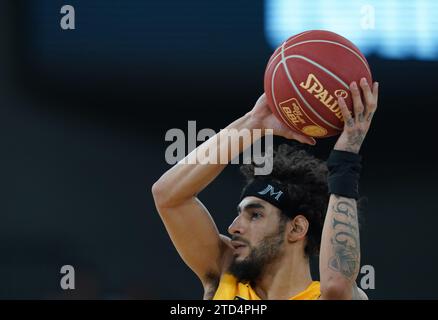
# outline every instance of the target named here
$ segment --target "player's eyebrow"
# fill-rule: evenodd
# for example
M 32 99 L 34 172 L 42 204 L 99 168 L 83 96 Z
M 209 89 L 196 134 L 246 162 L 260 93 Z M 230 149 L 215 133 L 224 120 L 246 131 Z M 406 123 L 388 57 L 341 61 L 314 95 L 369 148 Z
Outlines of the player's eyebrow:
M 251 202 L 247 204 L 242 208 L 241 206 L 237 206 L 237 212 L 240 213 L 242 211 L 249 209 L 265 209 L 265 207 L 261 204 L 257 202 Z

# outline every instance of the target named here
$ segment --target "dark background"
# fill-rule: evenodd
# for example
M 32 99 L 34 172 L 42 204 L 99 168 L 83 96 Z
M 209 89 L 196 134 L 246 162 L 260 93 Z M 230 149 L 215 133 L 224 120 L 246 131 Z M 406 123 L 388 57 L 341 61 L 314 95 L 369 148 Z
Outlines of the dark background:
M 197 279 L 177 255 L 155 210 L 150 190 L 153 183 L 169 167 L 163 156 L 169 143 L 164 140 L 165 132 L 173 127 L 187 132 L 187 120 L 196 120 L 198 129 L 211 128 L 217 131 L 249 110 L 262 92 L 264 67 L 273 50 L 266 43 L 263 28 L 263 1 L 246 0 L 226 1 L 142 1 L 138 0 L 94 1 L 10 1 L 0 0 L 0 125 L 1 167 L 0 236 L 0 298 L 140 298 L 145 299 L 201 298 L 203 289 Z M 370 298 L 436 298 L 438 254 L 435 229 L 438 224 L 435 148 L 437 105 L 436 101 L 438 62 L 394 61 L 367 56 L 374 78 L 380 82 L 379 110 L 362 150 L 364 168 L 361 183 L 362 194 L 368 197 L 361 231 L 362 263 L 374 266 L 376 273 L 376 289 L 366 291 Z M 233 217 L 242 182 L 236 166 L 230 166 L 200 197 L 210 210 L 223 233 Z M 59 26 L 61 6 L 72 4 L 76 10 L 76 31 L 62 31 Z M 63 291 L 60 287 L 60 267 L 67 264 L 74 265 L 76 272 L 76 291 Z M 325 158 L 336 140 L 325 139 L 313 151 L 319 156 Z

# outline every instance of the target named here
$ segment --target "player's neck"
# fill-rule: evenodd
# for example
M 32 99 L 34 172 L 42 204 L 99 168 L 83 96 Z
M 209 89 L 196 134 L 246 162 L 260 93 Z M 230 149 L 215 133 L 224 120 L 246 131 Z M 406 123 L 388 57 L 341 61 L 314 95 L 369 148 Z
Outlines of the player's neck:
M 258 296 L 262 299 L 277 300 L 285 300 L 303 291 L 311 284 L 312 280 L 310 270 L 309 260 L 303 257 L 301 252 L 293 254 L 285 255 L 276 261 L 269 264 L 258 281 L 254 283 L 253 288 Z

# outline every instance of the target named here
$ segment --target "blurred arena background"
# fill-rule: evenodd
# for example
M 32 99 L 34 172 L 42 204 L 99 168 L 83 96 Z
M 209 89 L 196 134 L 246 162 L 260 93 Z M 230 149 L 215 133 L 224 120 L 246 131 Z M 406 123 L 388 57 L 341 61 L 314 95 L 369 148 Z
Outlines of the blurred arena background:
M 265 64 L 278 41 L 306 29 L 330 29 L 350 38 L 366 53 L 375 79 L 380 82 L 379 111 L 363 148 L 364 168 L 361 183 L 362 195 L 368 197 L 361 229 L 362 264 L 374 266 L 376 274 L 376 289 L 366 291 L 371 299 L 399 298 L 404 299 L 436 298 L 438 254 L 436 247 L 436 229 L 438 224 L 436 144 L 438 50 L 436 5 L 434 1 L 358 1 L 356 6 L 340 4 L 345 1 L 294 1 L 294 8 L 283 1 L 240 0 L 235 1 L 45 0 L 32 1 L 2 0 L 0 4 L 0 166 L 1 173 L 0 230 L 0 299 L 86 298 L 109 299 L 197 299 L 202 297 L 202 286 L 176 253 L 155 210 L 150 191 L 153 182 L 169 167 L 164 158 L 167 145 L 163 135 L 171 128 L 187 129 L 187 120 L 197 120 L 197 127 L 218 130 L 250 109 L 262 91 Z M 229 166 L 221 177 L 200 196 L 224 234 L 234 212 L 241 184 L 237 166 Z M 76 272 L 76 290 L 64 292 L 60 287 L 60 267 L 67 264 L 74 265 Z M 62 31 L 59 25 L 61 6 L 71 4 L 76 10 L 76 31 Z M 359 18 L 361 5 L 371 5 L 375 10 L 375 29 L 364 31 L 352 16 Z M 325 158 L 335 140 L 321 140 L 314 152 Z

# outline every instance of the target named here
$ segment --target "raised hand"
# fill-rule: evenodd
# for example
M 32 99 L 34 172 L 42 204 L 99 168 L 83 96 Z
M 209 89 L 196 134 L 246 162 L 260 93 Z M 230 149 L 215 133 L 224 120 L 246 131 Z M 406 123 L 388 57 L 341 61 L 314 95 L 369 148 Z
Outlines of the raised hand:
M 343 98 L 339 97 L 338 101 L 344 120 L 344 129 L 336 143 L 334 149 L 358 153 L 365 137 L 370 127 L 373 116 L 377 108 L 378 96 L 378 83 L 374 82 L 372 90 L 371 89 L 365 78 L 361 78 L 360 85 L 364 98 L 362 101 L 360 89 L 355 81 L 350 84 L 350 88 L 352 95 L 354 112 L 351 114 Z

